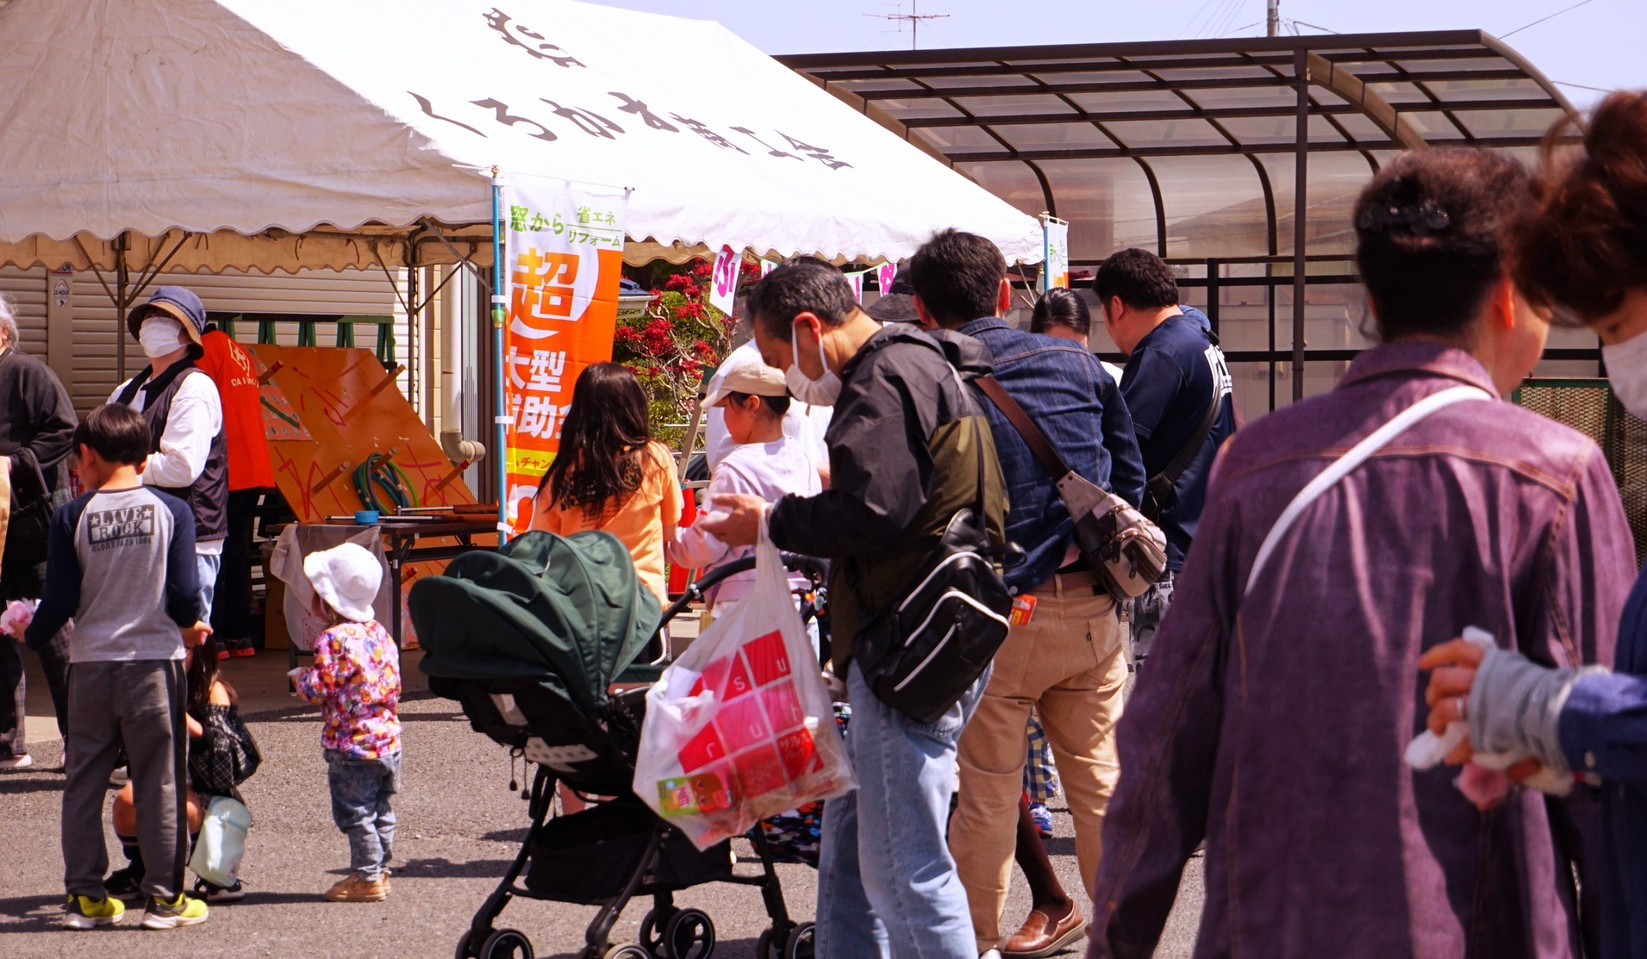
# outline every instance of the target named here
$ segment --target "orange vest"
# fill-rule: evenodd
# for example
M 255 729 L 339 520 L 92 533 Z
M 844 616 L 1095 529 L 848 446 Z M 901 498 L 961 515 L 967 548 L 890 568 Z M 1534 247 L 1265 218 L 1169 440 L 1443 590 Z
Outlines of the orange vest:
M 263 420 L 261 390 L 253 360 L 241 346 L 221 330 L 213 330 L 203 337 L 205 355 L 196 365 L 210 375 L 218 389 L 221 400 L 228 451 L 228 483 L 230 491 L 273 488 L 275 483 Z

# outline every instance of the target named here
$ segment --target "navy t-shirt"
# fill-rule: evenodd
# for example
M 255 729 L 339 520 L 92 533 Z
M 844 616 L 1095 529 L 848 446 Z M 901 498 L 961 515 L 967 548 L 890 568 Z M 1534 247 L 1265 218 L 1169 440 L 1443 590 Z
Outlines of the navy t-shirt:
M 1168 569 L 1180 571 L 1204 507 L 1207 479 L 1219 446 L 1234 432 L 1236 424 L 1231 382 L 1221 351 L 1213 345 L 1199 322 L 1179 314 L 1168 319 L 1141 340 L 1126 363 L 1120 388 L 1132 418 L 1147 476 L 1153 477 L 1162 472 L 1199 430 L 1216 385 L 1218 401 L 1222 407 L 1201 449 L 1176 481 L 1176 502 L 1164 510 L 1158 520 L 1168 539 Z

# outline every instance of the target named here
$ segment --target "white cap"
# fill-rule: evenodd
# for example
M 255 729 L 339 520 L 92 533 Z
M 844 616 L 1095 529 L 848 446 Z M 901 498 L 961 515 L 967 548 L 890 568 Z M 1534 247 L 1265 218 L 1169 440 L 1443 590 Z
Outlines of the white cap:
M 761 362 L 758 355 L 740 354 L 735 351 L 727 362 L 737 364 L 722 370 L 718 382 L 706 397 L 703 404 L 706 409 L 720 405 L 732 393 L 771 397 L 788 396 L 784 373 Z
M 357 544 L 345 543 L 334 548 L 313 553 L 304 558 L 303 568 L 316 593 L 337 612 L 351 621 L 364 622 L 376 619 L 373 604 L 382 582 L 382 567 L 377 557 Z

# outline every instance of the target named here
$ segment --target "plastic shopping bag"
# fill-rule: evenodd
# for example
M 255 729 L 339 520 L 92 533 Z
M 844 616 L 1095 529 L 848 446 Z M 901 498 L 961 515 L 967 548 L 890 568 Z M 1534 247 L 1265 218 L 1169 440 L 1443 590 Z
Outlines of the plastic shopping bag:
M 200 878 L 211 884 L 223 887 L 233 886 L 245 851 L 247 834 L 252 823 L 252 816 L 244 805 L 231 797 L 217 796 L 212 799 L 204 815 L 201 828 L 189 863 L 190 869 Z
M 810 642 L 794 604 L 782 559 L 762 528 L 756 553 L 757 567 L 755 587 L 726 617 L 716 620 L 662 676 L 648 693 L 633 788 L 640 798 L 701 848 L 746 832 L 760 819 L 846 793 L 856 786 Z

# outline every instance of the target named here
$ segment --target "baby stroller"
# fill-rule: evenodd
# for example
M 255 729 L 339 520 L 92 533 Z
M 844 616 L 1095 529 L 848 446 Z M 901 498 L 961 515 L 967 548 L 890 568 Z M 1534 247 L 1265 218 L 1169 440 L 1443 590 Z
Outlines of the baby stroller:
M 495 553 L 475 552 L 454 559 L 445 576 L 422 579 L 410 591 L 409 608 L 426 652 L 421 665 L 435 694 L 458 701 L 473 727 L 536 767 L 528 792 L 530 828 L 513 863 L 457 942 L 456 959 L 530 959 L 535 954 L 525 933 L 493 925 L 514 896 L 600 906 L 587 928 L 581 959 L 711 959 L 716 943 L 714 924 L 702 910 L 676 907 L 672 894 L 697 884 L 725 882 L 758 887 L 771 924 L 757 942 L 760 959 L 811 959 L 812 925 L 791 920 L 773 863 L 791 858 L 773 853 L 761 828 L 748 834 L 759 864 L 758 874 L 737 873 L 730 839 L 701 851 L 632 794 L 632 780 L 645 704 L 645 686 L 609 696 L 612 682 L 652 682 L 663 669 L 662 628 L 708 588 L 753 566 L 753 559 L 725 566 L 688 588 L 687 595 L 660 614 L 654 596 L 637 582 L 627 549 L 608 533 L 581 533 L 569 538 L 529 532 Z M 637 895 L 653 898 L 635 943 L 612 944 L 608 938 L 623 909 Z M 559 783 L 584 796 L 616 797 L 570 815 L 550 816 Z M 818 562 L 786 554 L 786 565 L 818 576 Z

